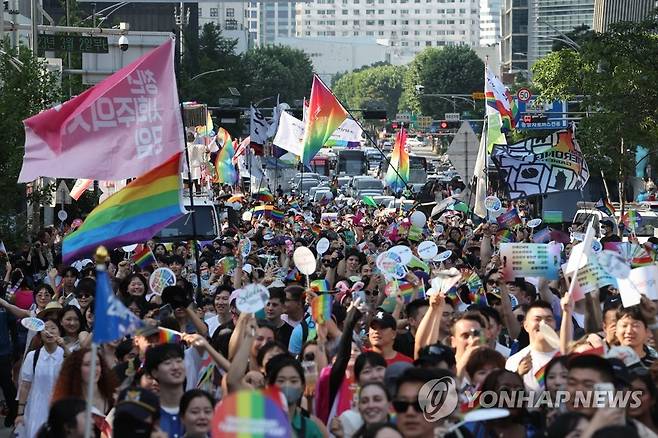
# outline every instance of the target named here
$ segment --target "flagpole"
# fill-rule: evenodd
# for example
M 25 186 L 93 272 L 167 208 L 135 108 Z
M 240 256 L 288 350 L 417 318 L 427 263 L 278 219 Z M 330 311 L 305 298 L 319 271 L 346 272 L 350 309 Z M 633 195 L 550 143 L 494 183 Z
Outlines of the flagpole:
M 341 105 L 348 114 L 362 130 L 365 134 L 367 138 L 374 146 L 380 153 L 384 158 L 388 164 L 388 167 L 393 169 L 396 174 L 398 178 L 404 182 L 405 188 L 411 192 L 413 198 L 415 198 L 413 191 L 409 189 L 408 182 L 404 180 L 396 168 L 393 167 L 390 160 L 383 151 L 378 145 L 372 138 L 369 133 L 358 120 L 354 117 L 352 113 L 337 97 L 333 92 L 321 79 L 318 75 L 314 75 L 325 87 Z
M 187 167 L 187 174 L 189 185 L 188 187 L 189 191 L 190 205 L 192 220 L 192 229 L 194 237 L 193 240 L 198 240 L 196 217 L 194 201 L 193 187 L 194 183 L 191 176 L 191 170 L 189 152 L 187 145 L 186 128 L 186 121 L 183 101 L 180 104 L 181 115 L 183 127 L 183 137 L 185 148 L 185 155 Z M 201 295 L 201 287 L 200 266 L 198 250 L 195 243 L 193 246 L 193 251 L 196 267 L 195 271 L 197 277 L 196 296 L 197 300 Z M 206 106 L 206 120 L 207 118 L 207 108 Z
M 87 398 L 86 403 L 84 438 L 91 438 L 92 426 L 92 409 L 94 397 L 94 388 L 96 384 L 95 375 L 96 371 L 98 351 L 97 350 L 98 344 L 92 341 L 91 348 L 91 357 L 90 372 L 86 394 Z M 107 249 L 101 246 L 96 251 L 95 257 L 96 261 L 96 267 L 97 271 L 105 271 L 106 267 L 105 263 L 108 255 Z M 88 335 L 93 337 L 93 332 Z

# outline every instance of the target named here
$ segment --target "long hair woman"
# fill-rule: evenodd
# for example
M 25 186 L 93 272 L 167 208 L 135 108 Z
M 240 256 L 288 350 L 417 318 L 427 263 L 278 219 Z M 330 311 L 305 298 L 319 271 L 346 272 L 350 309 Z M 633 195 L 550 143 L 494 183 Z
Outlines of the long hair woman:
M 89 380 L 91 372 L 91 368 L 92 354 L 90 349 L 80 349 L 67 356 L 63 364 L 54 388 L 52 399 L 53 403 L 66 398 L 81 398 L 86 400 Z M 113 394 L 118 384 L 116 376 L 106 364 L 101 355 L 98 355 L 94 377 L 96 384 L 93 406 L 101 413 L 106 414 L 110 411 L 113 405 Z
M 74 398 L 72 399 L 62 399 L 52 405 L 48 417 L 48 421 L 43 426 L 37 434 L 37 438 L 84 438 L 84 416 L 86 405 L 84 400 Z

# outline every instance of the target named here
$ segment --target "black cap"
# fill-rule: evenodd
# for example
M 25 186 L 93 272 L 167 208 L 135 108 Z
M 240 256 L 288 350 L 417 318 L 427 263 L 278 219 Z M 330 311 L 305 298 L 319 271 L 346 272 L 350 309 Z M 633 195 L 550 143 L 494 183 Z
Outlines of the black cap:
M 397 323 L 395 319 L 391 314 L 386 312 L 382 310 L 378 310 L 375 314 L 373 318 L 370 323 L 370 327 L 377 326 L 383 328 L 390 328 L 396 331 L 397 327 Z
M 119 396 L 119 400 L 116 406 L 116 414 L 125 413 L 135 418 L 145 422 L 159 418 L 160 408 L 159 398 L 153 393 L 145 389 L 137 387 L 131 387 L 122 391 Z
M 612 228 L 614 228 L 614 224 L 612 220 L 608 219 L 605 219 L 600 221 L 600 224 L 604 226 L 608 226 Z
M 456 364 L 455 354 L 451 348 L 441 343 L 437 343 L 421 348 L 418 354 L 418 357 L 414 363 L 415 366 L 421 366 L 428 365 L 432 366 L 444 361 L 450 367 Z
M 630 386 L 632 378 L 630 372 L 628 368 L 621 359 L 617 358 L 607 358 L 613 371 L 613 375 L 616 385 L 621 386 Z

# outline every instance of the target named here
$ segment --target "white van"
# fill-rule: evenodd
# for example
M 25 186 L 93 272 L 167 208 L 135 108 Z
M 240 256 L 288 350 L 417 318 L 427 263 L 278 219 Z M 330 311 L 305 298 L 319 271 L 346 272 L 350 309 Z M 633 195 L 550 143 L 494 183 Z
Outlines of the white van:
M 155 236 L 158 242 L 164 242 L 185 241 L 195 239 L 201 241 L 208 241 L 216 239 L 220 235 L 219 218 L 214 203 L 205 196 L 194 198 L 194 208 L 197 232 L 196 237 L 193 232 L 192 216 L 189 196 L 185 196 L 189 192 L 185 191 L 183 198 L 184 206 L 188 213 L 165 227 L 159 232 Z

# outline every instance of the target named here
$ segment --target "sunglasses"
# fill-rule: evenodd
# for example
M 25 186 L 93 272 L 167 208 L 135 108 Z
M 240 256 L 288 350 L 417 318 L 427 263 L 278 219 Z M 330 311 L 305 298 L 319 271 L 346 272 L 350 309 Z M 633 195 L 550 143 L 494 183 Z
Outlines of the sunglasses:
M 370 291 L 364 290 L 366 291 L 363 291 L 366 296 L 374 296 L 378 294 L 378 292 L 376 291 Z
M 418 413 L 422 413 L 423 411 L 418 400 L 411 402 L 406 401 L 402 400 L 394 400 L 392 403 L 393 408 L 398 414 L 407 412 L 410 406 L 413 407 L 414 411 Z
M 91 294 L 87 293 L 79 293 L 81 294 L 77 294 L 77 298 L 81 298 L 83 299 L 88 298 L 92 298 L 93 296 Z

